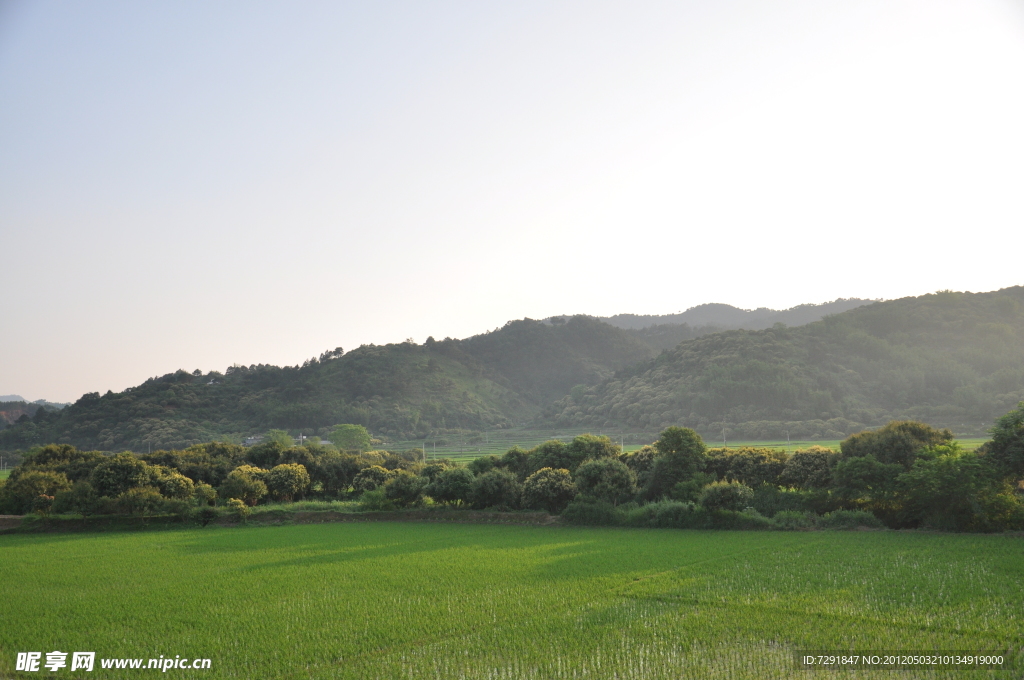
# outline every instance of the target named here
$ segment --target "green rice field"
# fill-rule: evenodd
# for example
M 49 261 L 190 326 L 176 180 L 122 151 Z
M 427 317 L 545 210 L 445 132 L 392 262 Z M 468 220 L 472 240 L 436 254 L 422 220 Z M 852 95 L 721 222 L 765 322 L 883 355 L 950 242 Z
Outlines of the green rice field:
M 637 678 L 870 678 L 1020 677 L 1020 671 L 797 671 L 793 651 L 1020 651 L 1024 642 L 1024 539 L 1018 536 L 875 532 L 719 532 L 376 522 L 267 527 L 185 529 L 114 533 L 16 534 L 0 536 L 0 578 L 6 587 L 0 629 L 0 677 L 147 677 L 156 670 L 103 670 L 100 659 L 176 657 L 211 659 L 210 670 L 170 669 L 165 677 L 240 678 Z M 96 651 L 95 671 L 18 673 L 13 668 L 19 651 Z
M 657 440 L 659 432 L 606 432 L 587 430 L 506 430 L 482 433 L 472 436 L 451 435 L 437 440 L 412 440 L 389 442 L 384 448 L 391 450 L 421 449 L 427 458 L 445 458 L 465 462 L 481 456 L 493 454 L 500 455 L 515 445 L 527 450 L 551 439 L 557 439 L 567 443 L 580 433 L 604 434 L 621 445 L 625 451 L 634 451 Z M 705 444 L 711 448 L 769 447 L 784 450 L 788 453 L 814 446 L 821 446 L 838 451 L 840 440 L 729 440 L 725 441 L 708 439 Z M 967 450 L 974 450 L 989 439 L 985 438 L 957 438 L 958 442 Z

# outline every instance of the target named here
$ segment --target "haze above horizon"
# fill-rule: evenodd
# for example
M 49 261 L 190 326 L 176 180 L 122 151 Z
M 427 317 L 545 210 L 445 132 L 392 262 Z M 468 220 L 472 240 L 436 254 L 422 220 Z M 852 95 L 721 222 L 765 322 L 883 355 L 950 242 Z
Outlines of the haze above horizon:
M 847 297 L 892 299 L 944 289 L 986 291 L 1018 284 L 1024 181 L 1024 89 L 1011 86 L 1024 80 L 1024 8 L 1010 0 L 856 0 L 846 3 L 724 1 L 719 3 L 378 3 L 374 5 L 206 3 L 139 5 L 104 2 L 0 4 L 0 281 L 8 292 L 0 318 L 0 393 L 70 401 L 85 392 L 116 390 L 177 369 L 221 370 L 235 363 L 295 364 L 332 347 L 481 333 L 520 317 L 544 318 L 575 310 L 598 316 L 670 313 L 715 300 L 745 308 L 785 308 Z

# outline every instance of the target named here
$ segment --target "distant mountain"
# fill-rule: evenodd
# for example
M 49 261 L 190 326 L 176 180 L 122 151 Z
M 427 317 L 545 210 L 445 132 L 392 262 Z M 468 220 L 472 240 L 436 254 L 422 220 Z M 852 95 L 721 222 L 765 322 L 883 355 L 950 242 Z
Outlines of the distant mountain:
M 278 427 L 321 435 L 332 425 L 344 422 L 363 424 L 380 436 L 412 438 L 458 430 L 500 429 L 531 421 L 546 406 L 578 385 L 594 385 L 621 369 L 653 356 L 649 348 L 623 330 L 581 315 L 553 325 L 527 319 L 510 322 L 500 329 L 464 340 L 430 338 L 422 345 L 408 343 L 363 346 L 346 354 L 339 349 L 295 367 L 235 366 L 222 373 L 201 374 L 178 371 L 115 394 L 89 393 L 63 411 L 36 413 L 30 420 L 0 431 L 0 450 L 21 449 L 44 442 L 65 442 L 89 449 L 111 450 L 182 447 L 227 436 L 238 437 Z
M 589 316 L 513 321 L 494 331 L 465 339 L 363 346 L 349 352 L 332 350 L 299 366 L 233 366 L 223 373 L 175 372 L 118 393 L 88 394 L 63 410 L 20 401 L 0 406 L 0 451 L 21 450 L 40 443 L 63 442 L 100 450 L 178 448 L 219 438 L 238 438 L 276 428 L 321 435 L 336 423 L 362 423 L 376 435 L 396 439 L 436 436 L 456 431 L 494 429 L 525 425 L 653 432 L 669 424 L 687 425 L 711 436 L 762 438 L 837 438 L 893 418 L 914 418 L 961 432 L 981 432 L 1024 397 L 1024 287 L 979 294 L 947 292 L 883 302 L 844 300 L 783 310 L 740 310 L 724 305 L 706 305 L 669 317 L 612 316 L 623 328 Z M 714 331 L 710 322 L 767 326 L 761 329 Z M 643 325 L 668 318 L 686 322 Z M 795 325 L 811 316 L 822 319 L 805 325 Z
M 19 395 L 0 395 L 0 402 L 27 402 L 24 398 Z
M 545 413 L 549 423 L 574 427 L 620 427 L 653 429 L 679 423 L 713 435 L 729 428 L 742 437 L 814 436 L 832 439 L 895 418 L 914 418 L 962 432 L 983 432 L 994 419 L 1024 399 L 1024 287 L 979 294 L 947 292 L 865 305 L 801 327 L 724 331 L 687 341 L 653 359 L 618 373 L 601 384 L 561 400 Z

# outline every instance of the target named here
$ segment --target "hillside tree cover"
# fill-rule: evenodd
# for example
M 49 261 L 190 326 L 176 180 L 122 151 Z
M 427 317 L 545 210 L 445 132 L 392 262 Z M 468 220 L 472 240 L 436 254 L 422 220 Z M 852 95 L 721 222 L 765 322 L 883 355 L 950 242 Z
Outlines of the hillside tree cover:
M 715 436 L 725 429 L 734 437 L 757 439 L 815 438 L 838 439 L 892 420 L 929 422 L 961 432 L 982 432 L 992 420 L 1024 398 L 1024 287 L 1013 287 L 987 294 L 946 292 L 867 305 L 795 329 L 782 326 L 756 331 L 727 331 L 687 341 L 653 359 L 622 371 L 600 384 L 562 398 L 545 412 L 548 423 L 563 427 L 659 429 L 680 423 Z

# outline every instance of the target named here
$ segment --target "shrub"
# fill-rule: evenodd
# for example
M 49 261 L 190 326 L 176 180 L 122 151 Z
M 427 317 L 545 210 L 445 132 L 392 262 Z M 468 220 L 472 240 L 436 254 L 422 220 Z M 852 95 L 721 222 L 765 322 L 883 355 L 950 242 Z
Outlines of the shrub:
M 498 468 L 490 471 L 475 478 L 469 494 L 469 501 L 474 508 L 481 509 L 493 507 L 508 509 L 514 509 L 519 506 L 522 494 L 522 486 L 514 474 L 507 470 Z
M 570 524 L 583 525 L 596 525 L 613 526 L 622 523 L 624 517 L 622 512 L 609 502 L 603 501 L 577 498 L 567 505 L 561 516 Z
M 779 512 L 785 511 L 810 512 L 819 515 L 839 508 L 839 501 L 824 490 L 804 490 L 781 488 L 767 484 L 762 484 L 754 489 L 754 493 L 750 505 L 763 515 L 773 517 Z
M 523 503 L 526 508 L 544 509 L 552 513 L 559 513 L 576 495 L 576 488 L 568 470 L 562 469 L 542 468 L 527 478 L 523 486 Z
M 804 530 L 816 527 L 819 518 L 811 513 L 801 512 L 790 510 L 784 510 L 775 514 L 771 521 L 779 528 L 786 530 Z
M 250 511 L 249 505 L 241 499 L 233 498 L 229 498 L 226 504 L 226 507 L 231 515 L 235 517 L 239 522 L 244 522 L 249 515 Z
M 208 505 L 203 505 L 193 510 L 192 516 L 203 528 L 212 521 L 217 518 L 219 513 L 215 508 Z
M 863 527 L 868 528 L 884 528 L 883 523 L 870 512 L 855 510 L 839 510 L 827 513 L 821 518 L 819 523 L 822 529 L 855 529 Z
M 698 472 L 691 478 L 687 480 L 678 482 L 673 486 L 668 495 L 669 499 L 684 502 L 697 502 L 704 487 L 718 480 L 715 474 L 704 473 Z
M 360 509 L 363 511 L 379 511 L 394 510 L 395 506 L 393 502 L 388 499 L 385 494 L 384 489 L 380 488 L 365 491 L 360 498 Z
M 738 511 L 749 506 L 754 496 L 753 490 L 744 484 L 737 482 L 716 482 L 705 486 L 700 495 L 699 502 L 701 506 L 710 511 L 719 510 L 727 510 Z

